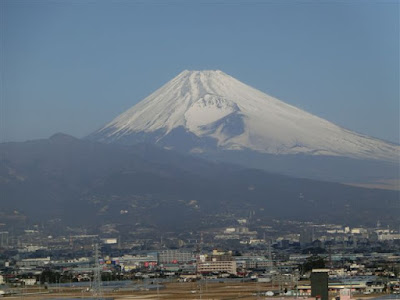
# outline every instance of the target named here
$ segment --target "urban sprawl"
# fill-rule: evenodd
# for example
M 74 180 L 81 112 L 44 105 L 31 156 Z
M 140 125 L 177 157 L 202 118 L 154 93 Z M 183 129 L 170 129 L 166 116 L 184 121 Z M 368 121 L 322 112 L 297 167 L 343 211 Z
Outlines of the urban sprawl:
M 160 234 L 156 229 L 138 224 L 131 228 L 120 229 L 116 224 L 106 224 L 92 232 L 79 228 L 68 228 L 58 235 L 52 233 L 57 226 L 30 225 L 27 229 L 1 224 L 0 241 L 0 295 L 7 296 L 45 294 L 67 289 L 74 289 L 83 296 L 122 292 L 126 294 L 145 293 L 159 293 L 172 283 L 178 283 L 182 286 L 190 285 L 188 299 L 197 299 L 201 293 L 205 293 L 207 287 L 217 283 L 247 283 L 253 288 L 252 297 L 308 297 L 324 299 L 328 296 L 313 287 L 313 274 L 321 275 L 315 282 L 323 281 L 326 275 L 329 299 L 371 298 L 384 295 L 396 295 L 400 293 L 400 230 L 379 224 L 371 228 L 293 221 L 272 220 L 268 225 L 253 225 L 251 217 L 235 219 L 231 227 L 223 227 L 194 232 L 164 232 Z

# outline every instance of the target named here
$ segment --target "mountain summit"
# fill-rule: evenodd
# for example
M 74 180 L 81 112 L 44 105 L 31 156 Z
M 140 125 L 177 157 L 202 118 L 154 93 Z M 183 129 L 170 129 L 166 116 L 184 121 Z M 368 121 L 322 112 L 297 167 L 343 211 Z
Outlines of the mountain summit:
M 276 154 L 304 154 L 316 156 L 330 156 L 380 160 L 395 162 L 399 159 L 400 146 L 350 131 L 268 95 L 243 83 L 219 70 L 193 71 L 185 70 L 162 87 L 94 133 L 89 138 L 105 142 L 116 142 L 131 144 L 141 141 L 150 141 L 166 147 L 179 148 L 183 143 L 187 150 L 193 152 L 203 152 L 211 147 L 221 150 L 252 150 L 259 153 Z

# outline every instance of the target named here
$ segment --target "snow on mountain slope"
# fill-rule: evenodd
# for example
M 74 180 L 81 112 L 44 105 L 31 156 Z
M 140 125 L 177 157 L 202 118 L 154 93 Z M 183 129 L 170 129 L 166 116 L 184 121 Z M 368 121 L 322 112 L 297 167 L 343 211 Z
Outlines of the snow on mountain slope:
M 143 100 L 116 118 L 100 130 L 92 134 L 95 139 L 105 141 L 117 141 L 122 138 L 139 133 L 143 134 L 162 133 L 156 137 L 160 140 L 169 135 L 174 129 L 182 128 L 200 138 L 206 137 L 215 139 L 219 148 L 230 150 L 249 149 L 264 153 L 277 154 L 300 154 L 339 156 L 364 159 L 374 159 L 398 162 L 400 150 L 400 146 L 389 143 L 344 129 L 330 122 L 283 102 L 245 84 L 226 74 L 221 71 L 184 71 Z

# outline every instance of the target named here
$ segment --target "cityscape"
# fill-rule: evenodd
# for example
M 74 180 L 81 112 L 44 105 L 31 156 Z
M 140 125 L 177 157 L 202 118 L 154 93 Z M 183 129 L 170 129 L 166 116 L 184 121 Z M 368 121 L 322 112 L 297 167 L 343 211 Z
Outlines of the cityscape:
M 31 298 L 36 299 L 52 299 L 58 295 L 74 297 L 108 297 L 115 299 L 141 299 L 145 294 L 147 299 L 206 299 L 215 297 L 219 299 L 257 299 L 276 296 L 284 297 L 309 298 L 313 296 L 310 280 L 313 271 L 322 271 L 328 274 L 329 299 L 335 298 L 342 299 L 346 293 L 353 299 L 400 294 L 400 230 L 381 225 L 379 221 L 374 228 L 356 227 L 308 222 L 273 220 L 268 224 L 260 224 L 252 218 L 251 211 L 248 217 L 235 220 L 230 227 L 224 227 L 198 232 L 167 232 L 161 236 L 153 229 L 140 226 L 121 232 L 115 224 L 105 224 L 97 230 L 88 231 L 81 228 L 69 228 L 55 235 L 52 223 L 25 227 L 1 225 L 0 239 L 2 296 Z M 221 283 L 236 287 L 239 292 L 223 298 L 219 287 Z

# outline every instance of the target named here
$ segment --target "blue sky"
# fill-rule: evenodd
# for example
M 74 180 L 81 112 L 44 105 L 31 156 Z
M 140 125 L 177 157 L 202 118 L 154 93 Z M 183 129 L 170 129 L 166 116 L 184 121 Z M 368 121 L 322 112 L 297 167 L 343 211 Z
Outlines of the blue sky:
M 399 1 L 368 1 L 170 1 L 44 1 L 0 0 L 1 14 L 1 141 L 19 141 L 47 137 L 58 131 L 82 137 L 97 129 L 142 99 L 185 69 L 219 69 L 262 91 L 349 129 L 393 142 L 399 143 Z

